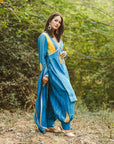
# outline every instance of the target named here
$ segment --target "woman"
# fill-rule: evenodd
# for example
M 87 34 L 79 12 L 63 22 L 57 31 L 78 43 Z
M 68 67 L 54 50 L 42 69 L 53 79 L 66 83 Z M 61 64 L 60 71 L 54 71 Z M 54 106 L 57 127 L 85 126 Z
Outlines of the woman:
M 40 69 L 41 73 L 40 74 L 38 84 L 38 91 L 36 103 L 35 120 L 36 123 L 39 129 L 42 133 L 45 133 L 46 129 L 47 131 L 58 132 L 62 132 L 66 134 L 64 135 L 70 136 L 74 136 L 70 129 L 70 125 L 72 118 L 73 120 L 74 113 L 74 109 L 75 101 L 77 100 L 74 92 L 70 83 L 68 72 L 65 63 L 64 59 L 65 59 L 67 55 L 66 51 L 63 51 L 63 43 L 61 39 L 64 31 L 64 24 L 62 16 L 59 13 L 55 13 L 51 15 L 47 21 L 44 31 L 39 37 L 38 40 L 39 55 Z M 60 121 L 62 126 L 62 130 L 58 128 L 56 129 L 54 125 L 56 118 Z

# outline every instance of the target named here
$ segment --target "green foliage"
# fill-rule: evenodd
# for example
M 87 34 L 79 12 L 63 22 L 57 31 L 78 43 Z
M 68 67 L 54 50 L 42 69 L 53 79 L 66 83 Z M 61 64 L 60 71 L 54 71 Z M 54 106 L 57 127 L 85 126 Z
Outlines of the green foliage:
M 113 15 L 113 2 L 104 0 L 104 1 L 99 0 L 93 1 L 87 0 L 81 1 L 83 0 L 63 0 L 52 0 L 54 1 L 48 0 L 32 0 L 34 1 L 28 0 L 8 0 L 0 4 L 0 69 L 0 103 L 2 107 L 9 108 L 21 107 L 34 108 L 37 92 L 37 84 L 39 73 L 40 75 L 38 60 L 37 39 L 40 34 L 43 30 L 47 19 L 49 15 L 55 12 L 60 12 L 63 16 L 65 24 L 65 31 L 63 37 L 64 44 L 64 48 L 68 54 L 68 59 L 67 57 L 66 62 L 69 72 L 71 82 L 78 98 L 81 103 L 85 105 L 90 109 L 96 109 L 103 106 L 102 105 L 104 102 L 108 107 L 112 107 L 114 102 L 113 94 L 114 92 L 114 84 L 113 80 L 114 76 L 113 72 L 114 70 L 114 65 L 113 58 L 114 60 L 113 49 L 113 31 L 114 25 L 112 21 Z

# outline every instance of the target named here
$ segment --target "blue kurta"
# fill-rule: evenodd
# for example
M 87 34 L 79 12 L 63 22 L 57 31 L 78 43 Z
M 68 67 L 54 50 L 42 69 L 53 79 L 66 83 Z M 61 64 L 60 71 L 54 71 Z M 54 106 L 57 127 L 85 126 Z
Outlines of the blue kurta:
M 68 124 L 69 124 L 72 119 L 73 119 L 74 113 L 74 102 L 77 100 L 73 89 L 70 82 L 68 72 L 65 64 L 65 60 L 61 58 L 60 54 L 63 49 L 63 44 L 62 39 L 59 44 L 52 39 L 46 32 L 45 32 L 41 34 L 38 39 L 39 57 L 40 67 L 41 73 L 39 77 L 38 86 L 38 90 L 36 103 L 35 120 L 36 123 L 41 132 L 45 133 L 45 128 L 53 126 L 54 123 L 56 119 L 60 120 L 62 125 L 63 129 L 68 129 L 64 126 Z M 43 87 L 42 82 L 42 78 L 44 75 L 48 75 L 49 76 L 49 80 L 47 84 Z

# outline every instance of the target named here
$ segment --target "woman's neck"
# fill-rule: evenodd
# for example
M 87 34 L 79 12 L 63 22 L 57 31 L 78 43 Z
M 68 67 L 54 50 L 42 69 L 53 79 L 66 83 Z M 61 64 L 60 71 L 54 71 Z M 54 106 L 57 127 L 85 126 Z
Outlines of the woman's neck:
M 54 32 L 54 30 L 52 30 L 52 36 L 55 37 Z

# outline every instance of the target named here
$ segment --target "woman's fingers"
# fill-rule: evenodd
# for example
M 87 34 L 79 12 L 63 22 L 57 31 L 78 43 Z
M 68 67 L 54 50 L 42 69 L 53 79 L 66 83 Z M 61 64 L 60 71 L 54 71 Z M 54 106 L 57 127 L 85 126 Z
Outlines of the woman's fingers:
M 64 52 L 61 52 L 60 56 L 63 58 L 67 55 L 66 51 L 62 51 Z
M 43 76 L 42 81 L 43 82 L 43 86 L 45 86 L 48 81 L 48 77 L 47 76 Z

